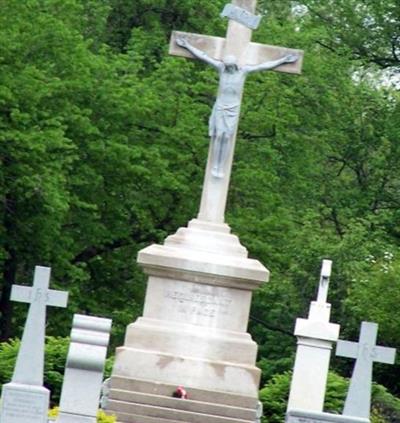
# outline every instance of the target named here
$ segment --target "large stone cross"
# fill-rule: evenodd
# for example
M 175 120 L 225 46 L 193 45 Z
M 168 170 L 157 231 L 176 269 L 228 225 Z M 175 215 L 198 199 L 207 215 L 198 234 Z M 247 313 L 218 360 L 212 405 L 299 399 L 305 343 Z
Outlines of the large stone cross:
M 44 354 L 44 348 L 46 317 L 46 306 L 66 307 L 68 299 L 68 293 L 48 289 L 50 280 L 51 269 L 46 267 L 36 266 L 35 269 L 33 287 L 29 287 L 16 285 L 12 286 L 11 300 L 30 304 L 28 315 L 12 380 L 13 383 L 38 386 L 43 386 Z
M 220 79 L 220 83 L 216 105 L 227 84 L 236 83 L 236 90 L 234 104 L 220 104 L 220 115 L 215 105 L 210 121 L 214 121 L 214 126 L 218 124 L 228 126 L 228 136 L 224 137 L 219 130 L 214 132 L 210 125 L 210 136 L 214 138 L 214 146 L 210 146 L 201 202 L 198 218 L 205 221 L 223 224 L 233 158 L 243 85 L 246 74 L 256 70 L 275 70 L 281 72 L 300 74 L 302 69 L 303 51 L 259 44 L 251 42 L 252 30 L 257 26 L 258 18 L 255 14 L 257 0 L 234 0 L 224 8 L 223 16 L 230 18 L 226 38 L 173 31 L 170 46 L 170 54 L 187 58 L 199 58 L 217 68 L 221 64 L 227 65 L 227 60 L 235 59 L 234 63 L 240 71 L 241 75 L 233 82 Z M 282 57 L 296 57 L 296 61 L 282 61 Z M 190 48 L 182 44 L 182 40 L 188 43 Z
M 351 358 L 355 358 L 356 362 L 351 380 L 347 397 L 345 403 L 343 414 L 346 416 L 350 416 L 369 419 L 370 413 L 372 374 L 373 362 L 377 362 L 389 364 L 394 364 L 396 349 L 386 347 L 376 346 L 378 326 L 376 323 L 362 322 L 360 335 L 358 343 L 340 340 L 337 344 L 336 355 Z

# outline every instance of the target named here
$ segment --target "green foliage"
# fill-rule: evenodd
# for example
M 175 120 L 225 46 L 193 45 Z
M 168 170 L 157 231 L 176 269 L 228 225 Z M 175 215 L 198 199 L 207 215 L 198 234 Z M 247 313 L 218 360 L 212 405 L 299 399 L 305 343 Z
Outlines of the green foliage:
M 53 404 L 58 404 L 60 397 L 70 339 L 66 338 L 54 337 L 46 336 L 45 353 L 44 383 L 51 393 L 51 400 Z M 0 370 L 0 386 L 11 381 L 12 376 L 16 360 L 20 345 L 19 339 L 13 339 L 8 342 L 0 343 L 0 359 L 1 363 Z M 115 358 L 112 355 L 106 362 L 104 376 L 106 378 L 110 377 Z
M 177 174 L 174 166 L 190 161 L 191 152 L 175 153 L 176 162 L 171 162 L 162 148 L 173 135 L 173 131 L 184 132 L 169 116 L 163 116 L 162 89 L 168 85 L 168 80 L 151 88 L 156 76 L 147 80 L 138 79 L 137 73 L 141 66 L 139 60 L 133 61 L 126 55 L 112 54 L 105 45 L 94 51 L 92 41 L 86 40 L 81 32 L 86 23 L 83 3 L 71 0 L 61 5 L 55 0 L 29 2 L 9 1 L 0 16 L 1 59 L 4 65 L 0 81 L 0 128 L 0 156 L 4 165 L 0 169 L 2 232 L 0 255 L 4 278 L 0 325 L 1 336 L 5 339 L 19 334 L 24 322 L 23 313 L 18 313 L 11 330 L 11 313 L 8 301 L 10 285 L 17 279 L 30 285 L 33 266 L 38 263 L 53 266 L 53 286 L 70 290 L 69 310 L 55 312 L 49 333 L 67 335 L 69 316 L 76 311 L 113 317 L 115 342 L 121 342 L 124 329 L 140 312 L 144 294 L 143 277 L 133 263 L 133 258 L 141 247 L 149 243 L 160 241 L 167 233 L 190 217 L 191 213 L 184 198 L 190 199 L 198 189 L 197 169 Z M 170 70 L 177 75 L 178 65 L 171 63 Z M 117 280 L 119 284 L 118 296 L 112 287 Z
M 45 356 L 45 367 L 44 384 L 51 392 L 52 398 L 52 402 L 58 403 L 60 396 L 65 366 L 69 344 L 69 338 L 64 338 L 46 337 Z M 11 380 L 20 344 L 19 340 L 15 339 L 0 344 L 0 359 L 1 363 L 0 370 L 0 385 L 10 382 Z
M 275 375 L 265 386 L 260 392 L 260 399 L 263 403 L 264 411 L 263 423 L 280 423 L 284 421 L 284 417 L 286 410 L 291 378 L 291 371 L 286 373 Z M 395 421 L 399 418 L 400 406 L 400 400 L 389 394 L 383 386 L 373 384 L 371 423 L 389 423 Z M 329 413 L 340 414 L 342 411 L 348 388 L 348 381 L 335 373 L 330 372 L 328 376 L 328 380 L 325 400 L 324 411 Z
M 0 270 L 1 274 L 0 338 L 19 337 L 26 318 L 26 305 L 10 306 L 10 286 L 15 282 L 30 284 L 35 263 L 53 267 L 52 287 L 70 291 L 69 309 L 49 311 L 49 335 L 68 336 L 72 313 L 78 312 L 113 317 L 113 346 L 121 344 L 126 326 L 142 313 L 145 277 L 134 261 L 139 249 L 160 241 L 196 215 L 208 149 L 207 124 L 217 88 L 217 73 L 201 64 L 167 56 L 169 36 L 172 28 L 223 36 L 227 23 L 218 16 L 225 1 L 119 0 L 9 0 L 0 2 L 0 200 Z M 315 297 L 321 258 L 332 258 L 334 265 L 329 297 L 332 306 L 332 319 L 341 323 L 345 336 L 356 337 L 361 319 L 374 320 L 381 324 L 380 343 L 398 346 L 400 340 L 396 326 L 396 306 L 400 299 L 396 281 L 399 241 L 400 109 L 398 91 L 378 85 L 369 63 L 375 63 L 381 68 L 397 66 L 397 47 L 390 44 L 398 39 L 398 5 L 393 1 L 305 0 L 309 13 L 293 13 L 293 1 L 259 2 L 259 12 L 266 15 L 254 37 L 257 42 L 305 49 L 304 74 L 298 77 L 272 72 L 252 75 L 246 83 L 226 219 L 251 254 L 271 269 L 271 282 L 255 293 L 250 330 L 258 344 L 265 383 L 276 373 L 290 369 L 294 352 L 293 325 L 296 317 L 306 315 L 310 300 Z M 397 373 L 377 366 L 378 380 L 387 383 L 392 392 L 400 392 Z M 394 255 L 387 273 L 381 271 L 386 251 Z M 344 365 L 336 366 L 347 375 Z M 377 263 L 365 261 L 372 256 Z
M 204 31 L 210 32 L 217 27 L 223 29 L 218 16 L 224 4 L 222 0 L 211 2 L 204 0 L 188 0 L 184 2 L 177 0 L 154 0 L 150 2 L 146 0 L 138 0 L 133 3 L 128 0 L 112 0 L 112 10 L 108 19 L 108 42 L 114 47 L 121 50 L 138 45 L 136 36 L 140 33 L 146 37 L 145 45 L 141 44 L 141 51 L 146 52 L 148 64 L 152 58 L 160 59 L 164 55 L 163 51 L 168 43 L 169 33 L 174 29 L 188 30 L 192 32 Z
M 373 415 L 380 416 L 383 421 L 390 422 L 394 422 L 399 421 L 400 417 L 400 400 L 389 393 L 382 385 L 374 384 L 372 396 L 373 396 L 372 411 Z M 377 420 L 377 423 L 380 423 L 380 420 Z
M 289 393 L 291 373 L 288 372 L 280 375 L 275 375 L 260 392 L 260 400 L 263 404 L 263 409 L 264 413 L 263 418 L 263 423 L 281 423 L 284 419 Z
M 312 17 L 318 22 L 323 24 L 327 31 L 327 36 L 320 40 L 321 44 L 334 51 L 339 51 L 345 48 L 350 49 L 355 58 L 371 62 L 383 67 L 399 66 L 398 45 L 399 30 L 398 21 L 400 6 L 396 0 L 388 0 L 384 2 L 377 2 L 373 0 L 365 0 L 361 2 L 357 0 L 307 0 L 301 3 L 308 5 Z

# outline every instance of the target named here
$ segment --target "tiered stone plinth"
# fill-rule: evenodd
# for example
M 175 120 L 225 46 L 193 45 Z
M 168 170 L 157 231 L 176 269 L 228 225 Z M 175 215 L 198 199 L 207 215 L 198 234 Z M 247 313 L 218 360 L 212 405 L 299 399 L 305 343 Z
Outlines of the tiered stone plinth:
M 139 253 L 138 262 L 149 277 L 143 316 L 128 327 L 124 346 L 117 349 L 116 360 L 110 384 L 110 392 L 106 410 L 117 415 L 119 422 L 130 423 L 164 422 L 209 423 L 247 423 L 255 421 L 260 375 L 260 370 L 255 367 L 257 347 L 247 332 L 247 328 L 252 292 L 262 283 L 268 280 L 269 271 L 257 261 L 249 259 L 246 250 L 226 224 L 214 224 L 193 219 L 188 227 L 179 229 L 175 235 L 168 237 L 163 245 L 150 246 Z M 178 386 L 183 386 L 189 395 L 187 400 L 173 398 L 173 393 Z

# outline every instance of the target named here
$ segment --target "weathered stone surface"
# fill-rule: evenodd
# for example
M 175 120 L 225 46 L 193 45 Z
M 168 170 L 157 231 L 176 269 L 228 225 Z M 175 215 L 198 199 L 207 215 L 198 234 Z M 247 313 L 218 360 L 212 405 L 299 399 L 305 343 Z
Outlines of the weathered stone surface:
M 11 383 L 3 385 L 2 392 L 2 401 L 0 413 L 0 423 L 47 423 L 47 416 L 49 404 L 49 391 L 43 387 L 44 354 L 46 315 L 46 306 L 66 307 L 68 296 L 67 292 L 56 291 L 48 289 L 50 281 L 51 268 L 36 266 L 34 277 L 33 287 L 13 285 L 11 300 L 16 301 L 30 303 L 29 310 Z
M 60 405 L 60 412 L 56 423 L 95 423 L 98 410 L 103 377 L 104 368 L 111 327 L 111 320 L 107 319 L 81 315 L 74 315 L 73 326 L 71 333 L 71 342 L 68 355 L 62 390 Z
M 217 404 L 206 402 L 200 402 L 189 399 L 183 400 L 166 396 L 149 394 L 119 390 L 113 390 L 110 394 L 109 400 L 133 404 L 152 405 L 156 404 L 159 407 L 163 407 L 169 409 L 178 409 L 193 413 L 204 414 L 208 414 L 225 417 L 254 421 L 256 417 L 255 409 L 247 409 L 239 406 L 240 402 L 235 406 L 229 406 L 221 404 Z
M 143 380 L 117 377 L 113 377 L 110 381 L 110 396 L 114 395 L 112 391 L 123 391 L 135 393 L 139 393 L 162 396 L 172 398 L 172 394 L 176 388 L 176 385 L 171 385 L 163 383 Z M 254 410 L 257 408 L 258 398 L 216 391 L 212 391 L 193 388 L 187 388 L 189 399 L 195 401 L 235 407 L 239 405 L 244 408 Z
M 198 423 L 247 423 L 255 421 L 255 413 L 252 420 L 246 420 L 205 413 L 197 413 L 183 410 L 180 408 L 170 408 L 160 407 L 154 404 L 150 406 L 141 404 L 133 403 L 121 402 L 113 400 L 109 400 L 110 406 L 113 410 L 119 410 L 114 414 L 116 414 L 118 421 L 141 421 L 137 418 L 141 416 L 146 416 L 150 417 L 183 422 Z M 132 420 L 126 420 L 126 416 L 131 416 Z M 182 400 L 183 403 L 186 400 Z
M 382 347 L 376 345 L 378 326 L 376 323 L 366 322 L 362 322 L 359 343 L 340 340 L 337 344 L 336 355 L 351 358 L 355 358 L 356 362 L 351 380 L 343 414 L 348 416 L 352 416 L 369 419 L 370 414 L 371 402 L 372 374 L 373 362 L 379 362 L 389 364 L 394 364 L 396 350 L 392 348 Z
M 263 283 L 269 279 L 269 271 L 257 261 L 248 258 L 247 250 L 240 243 L 237 236 L 230 234 L 230 227 L 225 224 L 210 224 L 194 219 L 189 224 L 187 228 L 180 228 L 176 234 L 168 237 L 163 245 L 152 245 L 139 252 L 138 261 L 148 275 L 163 278 L 167 280 L 173 280 L 228 287 L 251 291 L 257 288 Z
M 289 410 L 286 417 L 286 423 L 369 423 L 369 420 L 360 418 L 339 415 L 327 413 L 321 413 L 309 411 L 299 410 Z
M 296 49 L 274 46 L 251 42 L 247 48 L 245 55 L 240 61 L 250 65 L 255 65 L 264 62 L 277 59 L 288 54 L 295 54 L 299 56 L 299 60 L 296 63 L 284 64 L 275 69 L 273 71 L 294 74 L 301 74 L 304 58 L 304 51 Z M 208 36 L 180 31 L 173 31 L 170 43 L 169 52 L 171 55 L 193 59 L 195 58 L 190 52 L 176 45 L 176 38 L 185 37 L 189 42 L 205 52 L 210 56 L 217 60 L 222 60 L 224 56 L 225 38 L 213 36 Z
M 157 265 L 158 256 L 154 254 L 151 265 L 147 256 L 140 252 L 139 260 L 149 277 L 143 316 L 128 327 L 124 347 L 118 348 L 112 379 L 118 377 L 142 380 L 174 386 L 184 385 L 187 390 L 195 389 L 213 392 L 218 391 L 226 395 L 240 395 L 257 398 L 261 371 L 255 367 L 257 346 L 246 332 L 251 300 L 251 291 L 268 277 L 268 272 L 260 263 L 247 259 L 247 251 L 240 244 L 236 236 L 231 235 L 228 225 L 210 224 L 196 220 L 190 223 L 189 227 L 168 238 L 163 246 L 158 246 L 158 252 L 167 249 L 181 259 L 166 266 L 162 258 Z M 187 256 L 197 260 L 205 257 L 202 270 L 189 268 Z M 235 269 L 240 265 L 242 269 L 239 277 L 234 277 Z M 222 266 L 215 265 L 219 261 L 226 264 Z M 207 237 L 210 241 L 207 252 Z M 254 262 L 258 270 L 254 271 Z M 247 272 L 245 279 L 242 275 Z
M 329 323 L 331 306 L 326 302 L 330 276 L 331 272 L 331 261 L 324 260 L 322 268 L 319 288 L 318 301 L 311 303 L 308 319 L 297 319 L 296 323 L 295 334 L 298 339 L 298 344 L 287 410 L 299 409 L 318 412 L 322 412 L 324 403 L 325 394 L 332 344 L 338 339 L 339 335 L 340 326 L 335 324 Z
M 46 388 L 39 386 L 27 385 L 23 385 L 12 382 L 3 386 L 2 395 L 2 402 L 1 423 L 47 423 L 47 418 L 49 402 L 49 392 Z
M 262 18 L 261 15 L 255 15 L 248 11 L 232 4 L 227 4 L 221 14 L 221 17 L 226 17 L 230 19 L 234 20 L 244 25 L 253 30 L 258 28 L 259 25 Z

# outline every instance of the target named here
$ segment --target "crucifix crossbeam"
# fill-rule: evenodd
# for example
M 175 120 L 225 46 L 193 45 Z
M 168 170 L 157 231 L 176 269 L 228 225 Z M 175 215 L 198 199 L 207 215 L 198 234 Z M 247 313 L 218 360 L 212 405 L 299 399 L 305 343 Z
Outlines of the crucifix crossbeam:
M 286 54 L 296 54 L 299 58 L 296 62 L 292 63 L 283 64 L 273 70 L 279 72 L 294 74 L 301 74 L 304 55 L 303 50 L 291 49 L 283 47 L 266 45 L 259 43 L 250 42 L 245 49 L 238 60 L 248 65 L 257 65 L 272 60 L 276 60 Z M 180 47 L 176 44 L 176 40 L 183 37 L 189 41 L 193 45 L 197 48 L 203 51 L 209 56 L 217 60 L 223 60 L 224 57 L 229 54 L 229 47 L 232 49 L 225 38 L 213 36 L 206 36 L 198 34 L 178 31 L 173 31 L 171 36 L 169 53 L 172 55 L 189 59 L 196 59 L 196 57 L 187 50 Z
M 359 340 L 359 343 L 339 340 L 337 344 L 336 355 L 344 357 L 357 359 L 351 380 L 349 389 L 344 408 L 343 415 L 369 419 L 370 413 L 370 405 L 373 363 L 377 362 L 389 364 L 394 364 L 396 350 L 392 348 L 382 347 L 376 345 L 378 326 L 376 323 L 366 322 L 362 322 Z
M 258 26 L 260 17 L 255 16 L 257 0 L 234 0 L 224 8 L 222 15 L 230 18 L 226 38 L 175 31 L 172 34 L 170 44 L 170 54 L 176 56 L 192 59 L 198 59 L 212 66 L 219 72 L 220 78 L 218 94 L 211 116 L 209 126 L 209 134 L 211 141 L 199 214 L 198 218 L 204 221 L 216 223 L 224 223 L 224 217 L 236 139 L 243 89 L 247 75 L 253 72 L 269 70 L 295 74 L 301 74 L 303 58 L 303 52 L 298 50 L 260 44 L 251 42 L 252 30 Z

